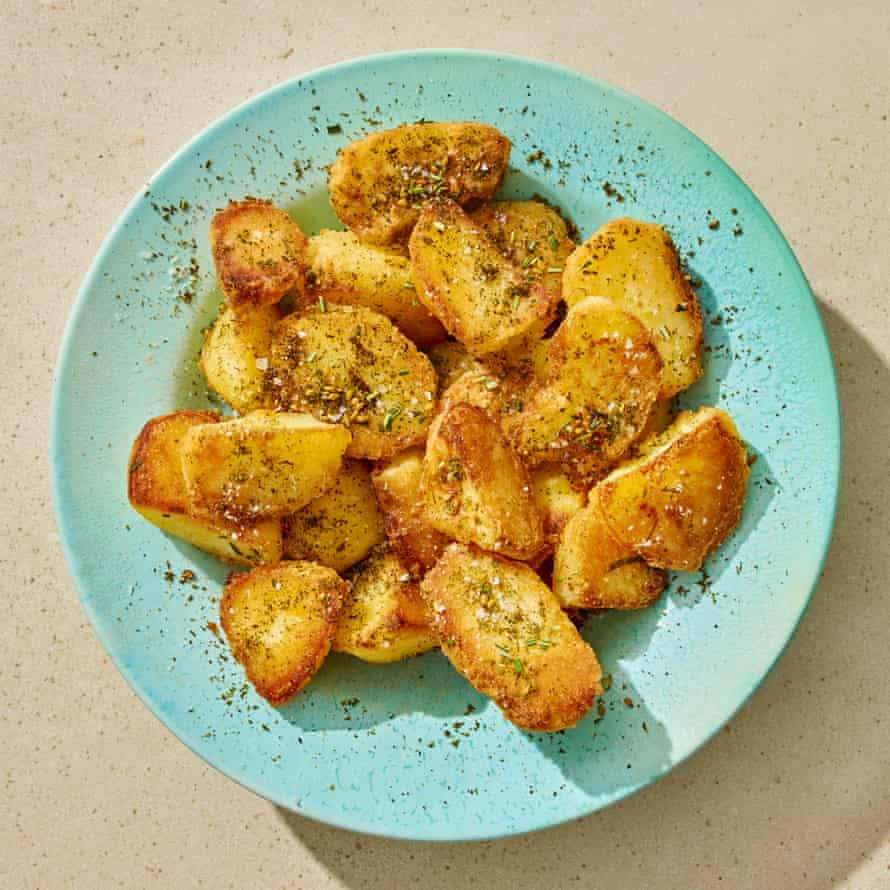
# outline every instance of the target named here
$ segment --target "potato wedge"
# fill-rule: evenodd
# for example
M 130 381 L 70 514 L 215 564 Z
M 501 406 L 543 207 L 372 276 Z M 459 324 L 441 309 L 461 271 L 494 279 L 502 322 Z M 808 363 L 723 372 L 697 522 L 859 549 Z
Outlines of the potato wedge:
M 522 269 L 503 257 L 496 246 L 476 223 L 453 201 L 437 201 L 426 204 L 408 241 L 417 296 L 443 324 L 448 331 L 475 356 L 514 348 L 534 330 L 541 330 L 553 318 L 559 294 L 549 290 L 539 281 L 532 280 Z
M 439 647 L 438 638 L 430 626 L 427 610 L 418 587 L 393 551 L 385 544 L 375 550 L 350 576 L 352 587 L 350 594 L 344 600 L 333 645 L 334 650 L 347 653 L 365 661 L 376 663 L 392 663 Z
M 278 520 L 269 519 L 246 525 L 219 518 L 211 520 L 206 517 L 195 515 L 187 498 L 181 458 L 182 440 L 187 431 L 195 427 L 219 423 L 221 417 L 210 412 L 198 411 L 180 411 L 148 420 L 134 443 L 130 454 L 128 478 L 128 496 L 131 506 L 146 519 L 161 529 L 226 562 L 248 564 L 274 563 L 280 560 L 282 551 L 281 525 Z
M 283 518 L 284 554 L 287 558 L 312 561 L 342 572 L 364 559 L 371 550 L 385 539 L 384 518 L 378 505 L 368 466 L 359 461 L 345 460 L 329 488 L 299 511 Z
M 419 300 L 414 287 L 410 261 L 407 256 L 394 250 L 363 243 L 352 232 L 324 230 L 309 240 L 307 249 L 304 305 L 317 302 L 320 297 L 330 304 L 346 304 L 361 305 L 390 318 L 405 335 L 422 349 L 445 340 L 446 333 L 441 324 Z
M 196 513 L 238 521 L 282 517 L 303 507 L 330 487 L 339 471 L 342 457 L 351 436 L 342 426 L 323 423 L 308 415 L 279 413 L 260 409 L 243 417 L 219 423 L 194 426 L 185 432 L 181 446 L 182 469 L 189 501 Z
M 424 440 L 436 405 L 437 379 L 430 361 L 385 317 L 364 307 L 343 305 L 288 316 L 279 323 L 274 334 L 268 383 L 274 404 L 286 410 L 306 412 L 324 421 L 341 424 L 353 433 L 346 455 L 379 461 Z
M 408 236 L 417 219 L 421 202 L 435 196 L 447 196 L 462 205 L 475 205 L 491 197 L 500 185 L 508 162 L 511 145 L 506 137 L 491 126 L 473 122 L 434 122 L 408 125 L 370 134 L 343 149 L 330 169 L 329 186 L 331 204 L 338 218 L 363 241 L 379 245 L 392 243 Z
M 256 306 L 245 305 L 236 311 L 223 302 L 213 324 L 206 333 L 199 361 L 199 366 L 210 388 L 241 414 L 263 406 L 265 369 L 268 365 L 273 327 L 281 319 L 281 311 L 276 304 Z
M 541 281 L 549 291 L 561 294 L 564 263 L 576 246 L 570 237 L 567 223 L 557 211 L 540 200 L 522 201 L 490 201 L 472 212 L 471 218 L 495 244 L 502 255 L 525 271 L 530 279 Z
M 701 375 L 700 354 L 703 340 L 701 314 L 697 299 L 681 268 L 677 251 L 668 233 L 659 225 L 622 218 L 608 222 L 567 258 L 563 278 L 563 297 L 570 306 L 590 296 L 599 296 L 610 300 L 618 307 L 637 316 L 650 332 L 664 362 L 663 378 L 659 398 L 668 398 L 688 387 Z
M 531 473 L 532 496 L 543 519 L 544 536 L 550 541 L 556 540 L 562 530 L 572 517 L 586 505 L 587 499 L 586 493 L 577 489 L 568 475 L 557 464 L 543 464 L 534 468 Z
M 705 557 L 722 542 L 739 521 L 745 496 L 748 476 L 747 453 L 732 419 L 718 408 L 701 408 L 694 412 L 683 412 L 662 435 L 647 443 L 638 459 L 620 467 L 601 482 L 591 495 L 598 503 L 612 533 L 619 542 L 653 566 L 689 571 L 698 569 Z
M 434 423 L 429 436 L 421 480 L 421 488 L 426 519 L 436 529 L 463 543 L 474 543 L 487 550 L 492 550 L 520 559 L 532 559 L 544 546 L 542 520 L 531 494 L 531 483 L 526 469 L 505 439 L 498 425 L 484 410 L 465 403 L 458 403 L 447 407 Z
M 434 630 L 438 632 L 442 650 L 455 667 L 480 692 L 491 697 L 511 722 L 525 730 L 554 731 L 572 726 L 591 708 L 595 697 L 602 691 L 600 666 L 594 653 L 562 610 L 556 597 L 531 568 L 464 545 L 451 545 L 420 586 L 429 607 Z
M 304 255 L 307 239 L 290 216 L 267 201 L 247 197 L 244 201 L 233 201 L 224 209 L 215 214 L 210 226 L 210 243 L 220 288 L 232 307 L 269 305 L 278 302 L 285 294 L 301 285 L 303 279 Z
M 244 667 L 247 678 L 259 695 L 274 705 L 281 705 L 306 685 L 321 665 L 329 651 L 336 632 L 339 612 L 350 587 L 333 570 L 308 562 L 289 562 L 258 568 L 246 573 L 233 573 L 226 582 L 220 604 L 221 623 L 234 656 Z
M 601 609 L 640 609 L 651 605 L 665 589 L 667 579 L 663 570 L 651 567 L 631 549 L 619 543 L 610 530 L 603 516 L 597 498 L 593 502 L 574 514 L 565 525 L 555 550 L 552 584 L 553 591 L 564 608 Z
M 547 462 L 558 462 L 575 478 L 593 480 L 626 452 L 645 427 L 660 387 L 662 363 L 658 352 L 644 326 L 634 317 L 599 298 L 589 298 L 572 307 L 550 343 L 547 381 L 541 386 L 532 388 L 521 410 L 506 414 L 502 422 L 508 437 L 522 457 L 531 465 Z
M 466 372 L 484 368 L 480 361 L 468 351 L 464 345 L 455 340 L 446 340 L 431 348 L 427 353 L 438 377 L 440 394 Z
M 387 462 L 378 465 L 372 476 L 378 502 L 384 511 L 386 532 L 393 550 L 413 577 L 420 577 L 435 564 L 449 542 L 450 538 L 433 528 L 425 517 L 421 492 L 421 481 L 423 469 L 424 447 L 414 447 L 400 453 Z

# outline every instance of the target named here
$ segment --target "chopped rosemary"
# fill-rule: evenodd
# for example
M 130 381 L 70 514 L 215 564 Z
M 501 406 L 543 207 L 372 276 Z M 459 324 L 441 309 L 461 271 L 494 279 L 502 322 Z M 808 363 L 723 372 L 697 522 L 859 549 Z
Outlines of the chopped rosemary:
M 390 407 L 387 411 L 380 425 L 380 430 L 383 432 L 390 432 L 392 429 L 393 423 L 397 417 L 401 414 L 402 410 L 401 405 L 397 404 Z

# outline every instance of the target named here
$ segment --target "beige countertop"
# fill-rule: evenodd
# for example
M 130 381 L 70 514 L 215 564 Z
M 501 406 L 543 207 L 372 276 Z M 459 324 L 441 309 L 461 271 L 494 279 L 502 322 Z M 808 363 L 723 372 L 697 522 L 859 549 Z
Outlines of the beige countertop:
M 351 0 L 319 4 L 243 2 L 134 3 L 4 0 L 0 33 L 4 73 L 0 86 L 0 204 L 7 219 L 2 247 L 0 483 L 0 562 L 5 618 L 0 624 L 0 767 L 0 886 L 7 888 L 205 887 L 332 888 L 661 888 L 874 888 L 890 886 L 890 601 L 890 475 L 886 448 L 890 429 L 890 249 L 890 11 L 885 0 L 773 0 L 534 4 L 415 0 L 409 4 Z M 203 765 L 142 706 L 106 657 L 81 611 L 59 549 L 48 489 L 46 455 L 48 399 L 56 352 L 77 287 L 104 235 L 136 189 L 188 138 L 236 103 L 282 80 L 344 57 L 414 46 L 462 46 L 510 51 L 560 62 L 620 85 L 680 119 L 715 148 L 752 186 L 790 239 L 820 302 L 837 363 L 845 426 L 843 489 L 834 542 L 820 586 L 796 637 L 768 680 L 726 730 L 663 781 L 618 805 L 569 826 L 503 842 L 460 845 L 409 844 L 353 835 L 285 813 Z

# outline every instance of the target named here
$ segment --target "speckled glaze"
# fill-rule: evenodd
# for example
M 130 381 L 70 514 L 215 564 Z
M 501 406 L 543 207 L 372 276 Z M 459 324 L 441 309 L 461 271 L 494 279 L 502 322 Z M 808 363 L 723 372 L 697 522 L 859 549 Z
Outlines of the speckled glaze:
M 807 605 L 831 536 L 840 458 L 838 408 L 831 358 L 811 292 L 786 242 L 757 199 L 710 149 L 668 116 L 612 87 L 537 61 L 461 51 L 430 51 L 372 57 L 341 64 L 281 85 L 233 111 L 182 149 L 138 194 L 108 237 L 82 287 L 58 361 L 50 444 L 56 505 L 63 544 L 84 607 L 110 656 L 148 707 L 189 747 L 227 775 L 285 807 L 332 824 L 393 837 L 454 840 L 488 838 L 538 829 L 590 813 L 655 781 L 706 741 L 745 701 L 780 655 Z M 613 680 L 600 717 L 595 710 L 574 729 L 546 737 L 514 729 L 436 653 L 391 666 L 374 666 L 332 655 L 307 689 L 277 712 L 255 695 L 211 628 L 226 568 L 140 519 L 126 504 L 126 464 L 130 444 L 146 418 L 175 408 L 210 405 L 195 363 L 201 334 L 218 304 L 206 235 L 211 213 L 229 199 L 255 193 L 288 208 L 309 231 L 334 223 L 325 194 L 325 168 L 339 147 L 369 130 L 419 119 L 484 119 L 513 139 L 512 165 L 502 192 L 509 198 L 541 194 L 558 204 L 585 237 L 607 218 L 626 214 L 659 221 L 671 231 L 696 280 L 706 323 L 705 377 L 683 397 L 684 404 L 715 403 L 729 410 L 757 458 L 742 524 L 700 574 L 676 576 L 666 595 L 647 612 L 593 616 L 583 629 Z

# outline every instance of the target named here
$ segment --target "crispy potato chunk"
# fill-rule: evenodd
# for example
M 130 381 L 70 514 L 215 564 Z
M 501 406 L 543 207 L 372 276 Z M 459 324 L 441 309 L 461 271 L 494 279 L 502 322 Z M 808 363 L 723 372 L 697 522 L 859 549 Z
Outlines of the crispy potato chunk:
M 226 562 L 249 564 L 273 563 L 279 561 L 282 552 L 281 525 L 277 520 L 265 520 L 249 525 L 195 515 L 187 498 L 181 458 L 181 445 L 185 433 L 194 427 L 219 423 L 221 417 L 210 412 L 198 411 L 180 411 L 148 420 L 133 445 L 130 456 L 128 478 L 128 496 L 131 506 L 146 519 L 163 530 Z
M 308 562 L 288 562 L 231 575 L 225 585 L 220 605 L 221 623 L 235 658 L 244 666 L 247 678 L 259 695 L 274 705 L 281 705 L 306 685 L 321 665 L 329 651 L 336 632 L 338 616 L 349 587 L 333 570 Z
M 307 240 L 297 224 L 283 211 L 273 206 L 270 202 L 253 198 L 235 201 L 215 214 L 210 227 L 210 242 L 220 288 L 230 304 L 236 308 L 246 305 L 258 306 L 276 303 L 288 292 L 301 284 L 303 277 L 303 257 Z
M 383 545 L 375 550 L 351 575 L 352 589 L 344 601 L 333 646 L 335 651 L 345 652 L 365 661 L 377 663 L 391 663 L 438 647 L 438 638 L 430 627 L 427 611 L 418 587 L 398 558 L 387 546 Z
M 527 470 L 507 442 L 497 424 L 485 411 L 466 403 L 458 403 L 447 407 L 434 423 L 428 441 L 421 483 L 426 518 L 433 527 L 459 541 L 466 543 L 472 542 L 487 550 L 493 550 L 520 559 L 532 559 L 544 546 L 541 518 L 531 494 L 531 484 Z
M 320 296 L 329 303 L 362 305 L 390 318 L 406 336 L 422 349 L 443 341 L 447 334 L 441 324 L 418 299 L 414 287 L 410 261 L 407 256 L 394 250 L 361 243 L 353 232 L 324 230 L 309 240 L 306 255 L 307 266 L 304 304 L 316 303 Z
M 445 655 L 478 691 L 491 697 L 509 720 L 524 730 L 553 731 L 573 726 L 590 708 L 596 695 L 602 691 L 600 666 L 594 653 L 562 610 L 556 597 L 531 568 L 464 545 L 451 545 L 420 586 Z
M 360 306 L 334 306 L 321 310 L 286 316 L 275 329 L 269 375 L 270 392 L 275 404 L 286 410 L 306 412 L 324 421 L 341 424 L 353 433 L 347 452 L 348 457 L 381 460 L 425 439 L 435 406 L 437 383 L 435 372 L 428 359 L 384 316 Z
M 440 394 L 440 406 L 442 410 L 462 402 L 482 409 L 494 419 L 498 418 L 508 407 L 514 409 L 522 398 L 526 387 L 526 381 L 515 372 L 507 371 L 496 365 L 487 366 L 480 364 L 477 368 L 462 375 Z
M 454 340 L 447 340 L 438 344 L 428 351 L 428 356 L 438 376 L 440 394 L 467 372 L 476 370 L 480 371 L 485 367 L 462 344 Z
M 508 436 L 523 458 L 533 466 L 543 462 L 558 462 L 574 477 L 593 480 L 625 453 L 644 428 L 660 387 L 662 362 L 645 327 L 634 317 L 599 298 L 590 298 L 574 305 L 550 342 L 547 379 L 543 385 L 532 389 L 521 410 L 505 415 L 503 424 Z
M 385 513 L 385 524 L 387 536 L 394 551 L 413 577 L 420 577 L 436 563 L 450 539 L 430 525 L 425 516 L 421 491 L 424 451 L 423 447 L 415 447 L 401 452 L 389 461 L 378 465 L 372 476 L 378 502 Z
M 461 205 L 472 206 L 491 197 L 502 182 L 511 147 L 510 141 L 493 127 L 475 122 L 434 122 L 408 125 L 374 133 L 352 143 L 340 152 L 330 170 L 329 187 L 331 204 L 339 219 L 362 240 L 374 244 L 389 244 L 407 237 L 417 220 L 420 203 L 435 196 L 450 197 Z
M 694 412 L 683 412 L 665 432 L 647 445 L 638 459 L 617 469 L 599 484 L 590 497 L 596 498 L 611 531 L 618 541 L 652 565 L 679 570 L 697 570 L 707 555 L 721 543 L 738 522 L 745 497 L 748 474 L 747 454 L 734 423 L 726 413 L 716 408 L 702 408 Z
M 677 408 L 674 399 L 659 399 L 654 404 L 652 410 L 638 441 L 638 445 L 649 438 L 660 434 L 666 430 L 674 420 L 677 414 Z
M 553 591 L 564 608 L 639 609 L 651 605 L 666 587 L 666 576 L 662 570 L 648 566 L 634 551 L 619 543 L 609 529 L 600 509 L 598 501 L 594 499 L 592 503 L 575 513 L 566 524 L 555 551 L 553 574 Z
M 321 422 L 308 415 L 278 413 L 259 409 L 243 417 L 219 423 L 194 426 L 184 434 L 181 447 L 182 470 L 190 503 L 198 513 L 234 520 L 254 520 L 261 517 L 279 518 L 303 507 L 330 487 L 339 471 L 342 457 L 350 438 L 349 432 L 340 426 Z
M 346 460 L 329 488 L 299 511 L 283 519 L 284 553 L 287 558 L 313 561 L 342 572 L 364 559 L 373 548 L 385 539 L 383 515 L 378 505 L 369 470 L 361 461 Z
M 238 412 L 243 414 L 262 406 L 264 399 L 264 367 L 268 364 L 273 327 L 281 319 L 281 312 L 277 304 L 257 306 L 246 305 L 235 311 L 225 302 L 220 308 L 216 319 L 205 335 L 199 366 L 209 386 Z
M 474 354 L 481 355 L 516 348 L 531 331 L 543 328 L 553 317 L 559 296 L 504 257 L 483 230 L 454 201 L 435 201 L 424 206 L 408 244 L 418 296 L 451 334 Z
M 659 398 L 669 398 L 692 384 L 701 374 L 700 354 L 703 334 L 700 308 L 695 295 L 681 268 L 677 251 L 668 233 L 660 226 L 622 217 L 607 223 L 566 259 L 563 280 L 563 296 L 570 306 L 590 296 L 599 296 L 610 300 L 618 307 L 637 316 L 650 332 L 664 362 L 663 378 Z
M 561 294 L 564 263 L 576 246 L 570 237 L 567 224 L 557 211 L 541 201 L 530 200 L 526 201 L 491 201 L 471 213 L 473 220 L 495 244 L 503 256 L 526 271 L 529 278 L 542 282 L 549 291 Z
M 556 539 L 568 521 L 586 505 L 586 494 L 576 489 L 568 475 L 557 464 L 541 464 L 531 472 L 532 496 L 542 516 L 545 537 L 551 541 Z

